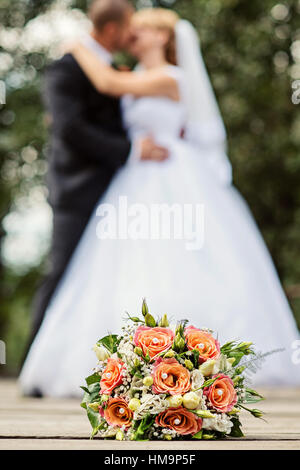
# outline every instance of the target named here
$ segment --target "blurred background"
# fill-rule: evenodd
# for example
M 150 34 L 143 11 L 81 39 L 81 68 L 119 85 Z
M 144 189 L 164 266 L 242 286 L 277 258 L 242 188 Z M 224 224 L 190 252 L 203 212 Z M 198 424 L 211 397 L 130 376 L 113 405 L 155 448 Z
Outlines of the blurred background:
M 294 87 L 300 84 L 300 30 L 300 0 L 286 0 L 282 3 L 275 0 L 160 0 L 139 0 L 133 3 L 138 7 L 158 5 L 175 9 L 197 27 L 201 38 L 203 54 L 212 79 L 228 132 L 229 155 L 234 167 L 234 183 L 248 201 L 273 257 L 299 326 L 300 320 L 300 107 Z M 7 366 L 0 366 L 0 374 L 13 375 L 17 373 L 29 331 L 32 296 L 46 267 L 45 261 L 51 234 L 51 211 L 47 203 L 47 189 L 44 182 L 47 171 L 47 120 L 42 101 L 43 72 L 48 63 L 57 57 L 59 42 L 90 26 L 84 15 L 88 2 L 84 0 L 0 0 L 0 85 L 6 85 L 6 104 L 0 104 L 0 337 L 7 344 Z

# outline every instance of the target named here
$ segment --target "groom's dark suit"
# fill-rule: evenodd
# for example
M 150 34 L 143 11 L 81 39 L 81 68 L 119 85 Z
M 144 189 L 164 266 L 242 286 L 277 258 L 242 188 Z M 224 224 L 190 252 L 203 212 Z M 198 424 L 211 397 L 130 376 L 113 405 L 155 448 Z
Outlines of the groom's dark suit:
M 69 54 L 50 66 L 46 75 L 46 100 L 52 123 L 52 139 L 49 160 L 48 184 L 49 190 L 49 201 L 53 209 L 54 218 L 53 237 L 50 259 L 50 270 L 36 297 L 35 306 L 33 338 L 43 319 L 46 308 L 78 242 L 88 222 L 90 216 L 97 202 L 104 193 L 117 169 L 125 163 L 130 152 L 131 145 L 126 136 L 122 126 L 119 100 L 99 93 L 89 81 L 73 57 Z

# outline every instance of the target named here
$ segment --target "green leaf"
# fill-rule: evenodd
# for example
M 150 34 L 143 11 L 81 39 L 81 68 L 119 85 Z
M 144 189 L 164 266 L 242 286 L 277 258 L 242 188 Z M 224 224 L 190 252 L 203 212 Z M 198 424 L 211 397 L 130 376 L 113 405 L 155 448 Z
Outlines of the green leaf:
M 263 400 L 264 400 L 264 397 L 261 395 L 256 391 L 252 389 L 246 388 L 246 392 L 247 392 L 252 395 L 260 398 Z
M 237 351 L 232 351 L 226 356 L 230 358 L 235 358 L 235 362 L 231 365 L 234 367 L 238 365 L 245 354 L 241 351 Z
M 215 377 L 215 378 L 210 379 L 204 382 L 202 386 L 199 388 L 203 389 L 203 388 L 211 386 L 217 379 L 219 377 Z
M 97 428 L 99 425 L 99 421 L 100 417 L 99 412 L 95 412 L 94 410 L 89 407 L 87 407 L 87 415 L 91 425 L 93 429 Z
M 96 382 L 98 383 L 94 383 L 89 386 L 89 392 L 90 396 L 89 397 L 90 402 L 93 402 L 100 398 L 100 382 Z
M 245 398 L 242 401 L 242 403 L 246 403 L 250 404 L 253 403 L 257 403 L 265 399 L 259 395 L 256 395 L 258 396 L 252 394 L 246 390 Z
M 156 327 L 156 322 L 154 318 L 151 314 L 147 313 L 145 316 L 145 322 L 146 326 L 151 327 Z
M 90 386 L 90 385 L 100 381 L 100 377 L 98 373 L 95 373 L 91 375 L 85 379 L 87 385 Z
M 138 441 L 145 440 L 145 434 L 148 429 L 153 425 L 155 418 L 155 416 L 154 416 L 149 413 L 140 421 L 138 425 L 136 430 L 132 437 L 132 440 Z
M 200 430 L 200 431 L 192 436 L 192 439 L 196 439 L 200 440 L 203 439 L 203 430 Z
M 232 417 L 231 422 L 232 420 L 233 426 L 231 430 L 230 436 L 233 437 L 239 438 L 244 436 L 244 435 L 241 429 L 241 424 L 239 418 L 235 417 Z
M 90 395 L 87 391 L 84 395 L 81 403 L 80 406 L 85 409 L 87 408 L 87 403 L 91 402 L 90 401 Z
M 94 427 L 92 431 L 91 436 L 90 438 L 93 439 L 95 435 L 99 432 L 99 430 L 103 429 L 105 424 L 105 420 L 102 420 L 98 426 Z
M 234 341 L 233 341 L 225 343 L 220 349 L 220 352 L 223 354 L 227 355 L 228 351 L 229 353 L 235 345 L 237 343 Z
M 117 352 L 118 338 L 117 340 L 118 336 L 116 335 L 109 335 L 99 340 L 97 344 L 99 345 L 101 344 L 113 354 L 113 353 Z
M 192 349 L 193 359 L 193 360 L 195 368 L 198 368 L 199 364 L 199 357 L 200 353 L 199 351 L 194 349 L 193 351 Z

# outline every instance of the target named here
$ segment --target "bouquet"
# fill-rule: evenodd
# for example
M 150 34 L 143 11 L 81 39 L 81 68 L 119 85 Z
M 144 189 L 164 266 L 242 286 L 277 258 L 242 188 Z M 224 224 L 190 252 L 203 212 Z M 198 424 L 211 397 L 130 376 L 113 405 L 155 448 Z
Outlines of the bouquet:
M 110 335 L 100 339 L 94 347 L 99 362 L 92 375 L 86 378 L 86 386 L 81 387 L 85 392 L 81 406 L 86 409 L 88 418 L 93 429 L 91 437 L 111 438 L 119 440 L 132 440 L 215 439 L 227 437 L 243 437 L 239 415 L 241 410 L 249 411 L 254 417 L 262 418 L 262 411 L 245 406 L 264 399 L 254 390 L 247 388 L 243 374 L 246 366 L 241 364 L 242 357 L 253 354 L 252 343 L 232 341 L 221 346 L 211 330 L 189 326 L 187 321 L 182 321 L 172 328 L 165 314 L 156 321 L 149 311 L 145 300 L 142 307 L 142 318 L 129 316 L 120 336 Z

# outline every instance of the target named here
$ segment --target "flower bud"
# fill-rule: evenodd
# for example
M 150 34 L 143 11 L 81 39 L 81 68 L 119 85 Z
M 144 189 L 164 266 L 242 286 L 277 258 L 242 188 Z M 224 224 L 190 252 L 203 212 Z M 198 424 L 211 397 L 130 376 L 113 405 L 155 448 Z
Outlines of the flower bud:
M 208 376 L 216 374 L 219 372 L 219 369 L 217 364 L 215 360 L 208 360 L 199 366 L 199 369 L 200 371 L 205 377 Z
M 198 406 L 200 402 L 200 396 L 194 392 L 187 392 L 183 397 L 183 406 L 188 409 L 196 409 Z
M 185 341 L 179 333 L 178 333 L 175 338 L 174 343 L 174 348 L 179 352 L 183 351 L 185 346 Z
M 170 350 L 162 357 L 167 358 L 173 358 L 175 356 L 175 352 L 172 350 Z
M 91 409 L 96 412 L 100 411 L 99 410 L 100 404 L 98 403 L 90 403 L 89 402 L 88 407 Z
M 144 357 L 145 361 L 148 363 L 149 363 L 151 359 L 149 353 L 149 351 L 147 351 L 147 353 Z
M 263 414 L 264 413 L 260 410 L 256 409 L 250 409 L 252 410 L 248 410 L 254 417 L 258 418 L 262 418 Z
M 138 358 L 135 358 L 134 361 L 134 366 L 135 368 L 139 368 L 141 365 L 141 363 Z
M 144 378 L 143 381 L 143 385 L 147 387 L 148 387 L 152 386 L 153 382 L 153 378 L 150 376 L 148 376 Z
M 93 350 L 95 353 L 99 361 L 104 361 L 110 357 L 110 353 L 109 352 L 105 347 L 101 346 L 99 346 L 96 344 L 93 348 Z
M 169 405 L 169 407 L 176 408 L 182 405 L 183 399 L 181 395 L 173 395 L 175 396 L 170 396 L 166 399 Z
M 194 369 L 193 363 L 189 360 L 187 358 L 185 361 L 185 366 L 189 371 L 190 369 L 190 371 Z
M 146 299 L 143 300 L 142 309 L 142 313 L 144 317 L 149 313 L 149 311 L 146 301 Z
M 167 327 L 169 326 L 169 322 L 166 314 L 164 314 L 159 324 L 160 327 Z
M 210 418 L 215 418 L 215 415 L 210 412 L 211 411 L 205 410 L 197 410 L 196 413 L 198 417 L 203 418 L 209 419 Z
M 156 322 L 154 318 L 151 314 L 148 313 L 145 317 L 145 322 L 146 326 L 150 327 L 154 327 L 156 326 Z
M 243 342 L 238 345 L 239 349 L 249 349 L 249 347 L 254 343 L 250 342 Z
M 117 432 L 115 436 L 115 439 L 119 441 L 122 441 L 124 439 L 124 435 L 122 431 L 120 430 L 118 431 Z
M 143 354 L 143 352 L 141 348 L 139 347 L 135 347 L 134 352 L 136 354 L 139 356 L 142 356 Z
M 240 376 L 236 376 L 235 378 L 234 376 L 233 382 L 235 386 L 242 380 L 244 379 Z
M 133 411 L 139 410 L 138 409 L 141 405 L 141 404 L 140 400 L 136 398 L 132 398 L 129 402 L 128 407 Z
M 244 366 L 240 366 L 235 369 L 235 373 L 239 375 L 243 373 L 242 372 L 247 368 Z

